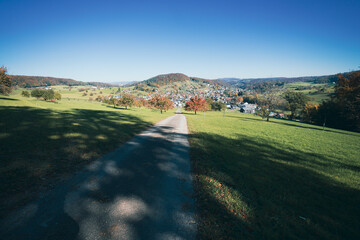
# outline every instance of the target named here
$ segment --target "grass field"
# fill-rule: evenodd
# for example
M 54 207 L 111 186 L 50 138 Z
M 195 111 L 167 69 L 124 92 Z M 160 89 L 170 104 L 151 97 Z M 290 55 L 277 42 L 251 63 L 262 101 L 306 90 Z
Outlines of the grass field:
M 116 108 L 99 103 L 82 100 L 70 100 L 64 99 L 58 102 L 48 102 L 37 100 L 33 98 L 24 98 L 19 95 L 20 91 L 16 91 L 14 96 L 6 97 L 0 97 L 0 160 L 1 164 L 0 171 L 0 216 L 8 212 L 15 207 L 27 202 L 38 192 L 47 188 L 79 169 L 85 164 L 114 149 L 138 133 L 164 118 L 174 114 L 173 110 L 163 114 L 158 111 L 142 108 L 143 109 L 132 108 L 127 110 Z
M 286 83 L 282 92 L 288 90 L 299 92 L 301 92 L 309 96 L 311 102 L 315 104 L 319 104 L 323 102 L 324 100 L 328 100 L 330 97 L 334 92 L 334 85 L 332 84 L 317 84 L 309 82 L 294 82 L 292 83 Z M 311 87 L 314 89 L 300 90 L 295 90 L 299 87 Z M 324 91 L 322 92 L 318 92 L 315 88 L 315 87 L 319 87 L 324 89 Z
M 196 196 L 199 213 L 199 239 L 360 239 L 360 158 L 360 134 L 332 129 L 323 131 L 321 127 L 284 120 L 271 119 L 269 123 L 256 116 L 235 112 L 223 114 L 218 112 L 208 112 L 204 118 L 203 114 L 186 114 L 190 133 L 191 156 L 195 181 Z

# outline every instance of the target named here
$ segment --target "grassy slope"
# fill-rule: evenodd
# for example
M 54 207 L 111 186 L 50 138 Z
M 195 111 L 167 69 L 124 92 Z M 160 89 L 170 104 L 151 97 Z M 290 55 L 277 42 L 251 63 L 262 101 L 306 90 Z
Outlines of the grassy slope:
M 334 85 L 332 84 L 316 84 L 308 82 L 292 82 L 294 83 L 289 83 L 285 84 L 283 91 L 290 90 L 298 92 L 302 92 L 310 97 L 310 101 L 315 104 L 319 104 L 323 102 L 321 101 L 327 100 L 329 99 L 331 95 L 334 91 Z M 302 87 L 300 86 L 307 87 L 321 87 L 325 88 L 325 92 L 317 92 L 316 89 L 308 90 L 294 90 L 298 87 Z
M 59 103 L 39 101 L 32 98 L 24 98 L 16 94 L 9 97 L 0 97 L 0 157 L 1 161 L 0 176 L 0 215 L 4 214 L 19 203 L 28 201 L 34 193 L 46 188 L 65 176 L 72 173 L 88 162 L 115 148 L 129 139 L 136 134 L 162 119 L 173 114 L 174 110 L 163 114 L 158 111 L 146 109 L 118 109 L 95 102 L 90 102 L 82 100 L 69 100 L 63 99 Z
M 360 134 L 332 129 L 324 131 L 320 127 L 283 120 L 272 119 L 267 122 L 258 117 L 235 112 L 228 113 L 224 119 L 221 112 L 208 112 L 204 120 L 203 115 L 187 115 L 189 129 L 191 133 L 190 139 L 193 168 L 195 176 L 200 219 L 199 231 L 200 239 L 360 239 L 360 211 L 359 204 L 360 198 L 360 140 Z

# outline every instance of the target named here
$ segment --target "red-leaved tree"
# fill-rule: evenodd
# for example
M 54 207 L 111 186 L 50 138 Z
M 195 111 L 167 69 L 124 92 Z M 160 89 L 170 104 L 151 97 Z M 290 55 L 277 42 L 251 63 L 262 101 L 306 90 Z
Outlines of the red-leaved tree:
M 149 100 L 148 103 L 153 107 L 160 110 L 161 112 L 165 111 L 169 109 L 172 109 L 174 106 L 173 102 L 167 97 L 166 96 L 156 95 L 156 96 Z
M 188 111 L 194 111 L 196 115 L 197 111 L 206 111 L 208 109 L 207 104 L 207 102 L 202 98 L 197 96 L 190 98 L 190 101 L 186 102 L 185 106 L 185 110 Z

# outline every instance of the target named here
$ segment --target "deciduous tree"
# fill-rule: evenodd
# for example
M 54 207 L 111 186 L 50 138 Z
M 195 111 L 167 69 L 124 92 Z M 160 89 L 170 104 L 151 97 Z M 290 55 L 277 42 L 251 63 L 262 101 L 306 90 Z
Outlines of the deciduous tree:
M 43 90 L 43 92 L 42 97 L 43 97 L 45 101 L 54 99 L 55 92 L 51 89 L 49 90 Z
M 335 95 L 333 98 L 336 103 L 343 109 L 342 114 L 345 118 L 350 128 L 355 128 L 360 131 L 360 71 L 355 71 L 345 75 L 343 74 L 338 74 L 338 82 L 335 88 Z
M 207 109 L 207 102 L 202 98 L 197 96 L 190 98 L 190 101 L 186 102 L 185 106 L 185 110 L 188 111 L 194 111 L 196 116 L 197 111 L 206 111 Z
M 296 111 L 298 110 L 302 110 L 307 102 L 309 101 L 309 97 L 307 96 L 303 93 L 302 92 L 286 91 L 283 96 L 285 100 L 286 100 L 288 104 L 287 106 L 290 111 L 291 111 L 291 115 L 290 118 L 293 119 L 295 118 Z
M 55 92 L 54 97 L 55 100 L 61 100 L 61 94 L 59 92 Z
M 309 103 L 306 103 L 301 113 L 302 116 L 302 120 L 309 123 L 313 123 L 315 120 L 314 118 L 318 110 L 318 105 L 316 105 L 312 103 L 308 102 Z
M 4 66 L 0 67 L 0 94 L 7 95 L 11 92 L 12 88 L 12 86 L 10 78 L 7 74 L 7 70 Z
M 111 98 L 107 100 L 108 105 L 109 104 L 111 104 L 115 107 L 113 108 L 116 108 L 116 106 L 118 103 L 118 99 L 111 97 Z
M 273 93 L 266 93 L 268 94 L 264 94 L 263 97 L 258 99 L 258 101 L 260 105 L 259 113 L 260 115 L 264 120 L 265 117 L 267 121 L 269 121 L 270 115 L 270 113 L 275 111 L 276 107 L 278 107 L 279 106 L 281 101 L 279 97 Z
M 238 104 L 242 103 L 244 101 L 243 97 L 237 96 L 239 97 L 236 97 L 235 103 Z
M 127 110 L 128 105 L 129 106 L 131 107 L 133 104 L 135 99 L 133 95 L 129 94 L 124 94 L 119 100 L 118 104 L 125 107 Z
M 321 125 L 325 125 L 338 128 L 343 129 L 354 131 L 360 131 L 360 71 L 355 71 L 350 73 L 338 75 L 338 81 L 335 88 L 334 96 L 330 100 L 322 102 L 319 107 L 315 117 L 317 123 Z
M 41 96 L 42 98 L 43 93 L 43 90 L 39 89 L 33 89 L 31 92 L 31 96 L 37 98 L 38 100 Z
M 25 97 L 29 97 L 28 98 L 30 97 L 30 93 L 27 91 L 22 91 L 21 95 Z
M 165 96 L 157 95 L 148 101 L 151 106 L 155 108 L 160 110 L 161 112 L 165 111 L 169 109 L 172 109 L 174 106 L 173 102 L 167 97 Z
M 215 111 L 220 111 L 226 108 L 226 104 L 222 102 L 216 101 L 217 102 L 213 102 L 211 105 L 211 109 Z

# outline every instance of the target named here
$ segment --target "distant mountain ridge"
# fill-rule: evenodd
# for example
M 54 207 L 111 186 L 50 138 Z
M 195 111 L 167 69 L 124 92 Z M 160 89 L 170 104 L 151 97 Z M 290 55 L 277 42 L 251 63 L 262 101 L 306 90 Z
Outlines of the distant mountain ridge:
M 327 83 L 336 82 L 338 78 L 338 74 L 334 74 L 332 75 L 314 76 L 294 77 L 280 77 L 260 78 L 219 78 L 219 80 L 227 82 L 233 85 L 233 84 L 240 83 L 245 83 L 252 82 L 250 83 L 268 82 L 272 81 L 281 82 L 299 82 L 297 81 L 306 82 L 323 83 Z
M 82 85 L 90 85 L 104 87 L 109 87 L 114 85 L 106 83 L 98 82 L 84 82 L 71 79 L 63 78 L 48 77 L 36 76 L 14 75 L 10 75 L 10 80 L 11 78 L 12 85 L 20 87 L 39 87 L 46 86 L 63 85 L 71 86 Z
M 141 86 L 154 87 L 154 88 L 167 85 L 174 82 L 194 82 L 210 84 L 215 86 L 236 87 L 240 87 L 251 84 L 260 84 L 266 82 L 295 82 L 300 81 L 304 82 L 327 83 L 337 82 L 338 74 L 319 76 L 291 77 L 292 78 L 282 77 L 260 78 L 229 78 L 207 79 L 196 77 L 190 77 L 182 73 L 171 73 L 167 74 L 161 74 L 143 81 L 138 82 L 134 81 L 126 81 L 114 83 L 92 82 L 84 82 L 66 78 L 61 78 L 37 76 L 14 75 L 10 75 L 13 86 L 26 87 L 36 87 L 58 85 L 66 85 L 70 86 L 81 85 L 89 85 L 107 87 L 123 85 L 128 86 Z M 345 75 L 349 73 L 342 73 Z

